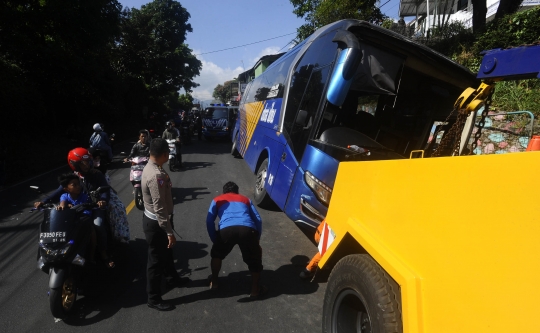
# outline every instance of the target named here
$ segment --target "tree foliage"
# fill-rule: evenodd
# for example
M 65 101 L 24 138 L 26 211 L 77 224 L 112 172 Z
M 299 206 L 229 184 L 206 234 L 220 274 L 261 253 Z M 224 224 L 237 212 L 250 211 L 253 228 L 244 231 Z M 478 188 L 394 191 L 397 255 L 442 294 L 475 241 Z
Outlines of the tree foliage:
M 124 16 L 122 34 L 118 50 L 119 56 L 118 71 L 128 76 L 142 80 L 151 97 L 158 97 L 184 88 L 188 92 L 198 85 L 192 81 L 195 76 L 199 75 L 202 64 L 192 53 L 191 49 L 185 44 L 186 34 L 192 31 L 191 25 L 187 22 L 190 16 L 188 12 L 177 2 L 173 0 L 155 0 L 139 9 L 129 9 L 122 12 Z
M 28 168 L 56 166 L 65 159 L 65 152 L 74 146 L 86 146 L 94 122 L 105 122 L 112 131 L 116 124 L 125 124 L 127 120 L 142 119 L 143 106 L 150 106 L 150 112 L 166 110 L 172 96 L 179 99 L 178 90 L 183 87 L 189 92 L 196 84 L 193 80 L 199 73 L 202 66 L 185 43 L 186 33 L 193 31 L 188 22 L 189 14 L 178 2 L 171 0 L 156 0 L 141 8 L 123 11 L 118 0 L 20 0 L 0 2 L 0 108 L 2 115 L 0 126 L 0 142 L 11 142 L 7 153 L 15 157 L 8 162 L 8 174 L 34 172 Z M 35 156 L 36 152 L 44 154 L 40 164 L 24 162 L 24 156 Z M 17 133 L 24 122 L 26 131 L 32 135 L 22 136 Z M 115 131 L 120 135 L 126 126 L 118 126 Z M 32 142 L 37 137 L 47 137 L 43 142 Z M 19 140 L 8 139 L 16 136 Z M 141 125 L 133 125 L 137 130 Z
M 355 19 L 367 21 L 376 24 L 382 24 L 386 17 L 376 5 L 376 0 L 349 0 L 335 1 L 313 0 L 289 0 L 294 8 L 293 13 L 299 17 L 305 19 L 306 23 L 297 29 L 297 35 L 295 41 L 300 42 L 306 38 L 319 28 L 333 22 L 344 19 Z
M 232 100 L 232 93 L 231 84 L 235 82 L 239 82 L 236 80 L 229 80 L 231 81 L 226 81 L 223 85 L 219 84 L 214 88 L 213 95 L 212 95 L 215 99 L 219 100 L 223 103 L 226 103 Z

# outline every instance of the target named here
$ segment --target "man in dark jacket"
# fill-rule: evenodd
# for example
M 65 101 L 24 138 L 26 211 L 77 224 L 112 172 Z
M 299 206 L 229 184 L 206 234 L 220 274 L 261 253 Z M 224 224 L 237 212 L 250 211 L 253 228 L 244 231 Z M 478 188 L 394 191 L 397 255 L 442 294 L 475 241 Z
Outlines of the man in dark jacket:
M 144 129 L 139 131 L 139 140 L 138 142 L 134 144 L 130 153 L 124 160 L 126 162 L 130 159 L 134 157 L 148 157 L 149 155 L 150 143 L 148 137 L 148 131 Z

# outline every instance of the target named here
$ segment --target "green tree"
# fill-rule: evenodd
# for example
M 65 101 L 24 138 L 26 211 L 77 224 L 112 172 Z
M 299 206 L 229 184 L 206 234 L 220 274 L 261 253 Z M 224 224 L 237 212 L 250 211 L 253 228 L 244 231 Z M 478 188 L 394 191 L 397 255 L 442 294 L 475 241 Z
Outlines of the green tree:
M 299 17 L 305 19 L 306 23 L 297 29 L 297 35 L 295 41 L 299 42 L 306 38 L 319 28 L 327 24 L 344 19 L 355 19 L 367 21 L 376 24 L 382 24 L 386 17 L 376 5 L 376 0 L 349 0 L 335 1 L 313 0 L 289 0 L 294 8 L 293 13 Z
M 215 99 L 219 100 L 223 103 L 226 103 L 232 100 L 232 94 L 231 83 L 238 82 L 235 78 L 234 80 L 226 81 L 223 85 L 219 84 L 214 88 L 213 95 L 212 95 Z
M 127 9 L 123 12 L 124 18 L 122 25 L 122 36 L 119 41 L 117 69 L 122 75 L 140 80 L 144 83 L 148 93 L 148 98 L 156 100 L 183 88 L 188 92 L 199 85 L 193 81 L 194 77 L 199 75 L 202 65 L 185 42 L 187 32 L 192 32 L 192 28 L 188 21 L 190 15 L 187 11 L 179 2 L 172 0 L 155 0 L 139 9 Z

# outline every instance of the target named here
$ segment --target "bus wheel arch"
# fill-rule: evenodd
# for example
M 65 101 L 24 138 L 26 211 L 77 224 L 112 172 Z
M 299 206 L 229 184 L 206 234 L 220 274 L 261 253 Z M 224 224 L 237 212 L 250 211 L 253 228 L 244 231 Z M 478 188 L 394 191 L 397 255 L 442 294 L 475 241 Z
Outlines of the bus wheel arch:
M 399 286 L 368 254 L 350 254 L 340 259 L 330 274 L 323 302 L 323 323 L 322 328 L 324 333 L 335 333 L 353 331 L 380 333 L 403 333 L 401 310 L 401 300 Z

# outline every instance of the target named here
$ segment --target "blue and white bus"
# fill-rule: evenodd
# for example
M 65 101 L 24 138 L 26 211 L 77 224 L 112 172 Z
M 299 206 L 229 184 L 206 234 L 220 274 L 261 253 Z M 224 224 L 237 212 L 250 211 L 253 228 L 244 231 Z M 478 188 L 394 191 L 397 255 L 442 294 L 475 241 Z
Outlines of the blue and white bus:
M 434 51 L 393 32 L 365 22 L 354 20 L 343 20 L 323 27 L 285 54 L 248 85 L 240 103 L 238 119 L 233 134 L 232 154 L 242 156 L 256 176 L 254 202 L 263 208 L 273 202 L 295 222 L 315 227 L 325 218 L 330 201 L 339 162 L 408 158 L 411 150 L 426 149 L 432 127 L 436 122 L 448 127 L 456 120 L 455 114 L 450 116 L 454 102 L 465 88 L 476 85 L 476 78 L 469 70 Z

